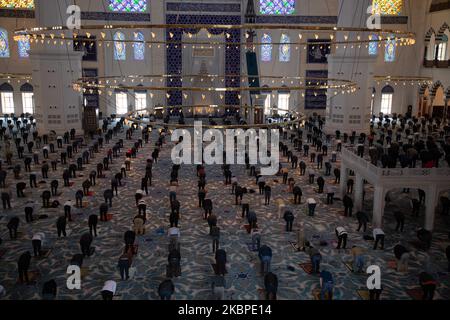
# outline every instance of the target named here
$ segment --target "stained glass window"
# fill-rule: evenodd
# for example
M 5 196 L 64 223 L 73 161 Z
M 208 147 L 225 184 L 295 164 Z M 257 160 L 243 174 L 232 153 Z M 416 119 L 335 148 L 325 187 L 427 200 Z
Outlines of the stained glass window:
M 290 60 L 291 51 L 290 50 L 290 37 L 286 34 L 282 34 L 281 36 L 279 50 L 279 61 L 282 62 L 289 62 Z
M 117 60 L 126 60 L 126 46 L 124 40 L 125 42 L 125 35 L 121 32 L 116 32 L 114 35 L 114 59 Z
M 294 13 L 295 11 L 295 0 L 260 0 L 260 14 L 277 15 L 289 15 Z
M 261 60 L 264 62 L 270 62 L 272 59 L 272 40 L 270 35 L 268 34 L 264 34 L 262 37 L 261 42 L 264 45 L 261 45 Z
M 0 28 L 0 58 L 9 58 L 10 56 L 10 52 L 8 38 L 8 32 L 4 29 Z
M 21 37 L 18 42 L 18 49 L 19 57 L 22 58 L 27 58 L 29 57 L 29 53 L 28 52 L 30 49 L 30 43 L 29 38 L 25 36 L 21 36 Z
M 400 15 L 402 10 L 403 4 L 403 0 L 373 0 L 373 8 L 372 10 L 373 14 L 388 15 Z
M 134 59 L 137 60 L 144 60 L 145 58 L 145 38 L 143 34 L 144 33 L 138 32 L 136 33 L 134 33 L 134 41 L 135 39 L 134 46 Z
M 377 40 L 378 40 L 378 36 L 373 34 L 371 40 L 376 40 L 369 43 L 369 47 L 368 49 L 369 55 L 377 55 L 378 53 L 378 44 L 379 44 Z
M 396 51 L 396 42 L 394 38 L 392 37 L 391 39 L 386 41 L 385 56 L 385 62 L 393 62 L 395 61 Z
M 119 12 L 145 12 L 147 9 L 147 0 L 109 0 L 109 9 L 110 11 Z
M 34 0 L 0 0 L 0 8 L 19 9 L 34 9 Z

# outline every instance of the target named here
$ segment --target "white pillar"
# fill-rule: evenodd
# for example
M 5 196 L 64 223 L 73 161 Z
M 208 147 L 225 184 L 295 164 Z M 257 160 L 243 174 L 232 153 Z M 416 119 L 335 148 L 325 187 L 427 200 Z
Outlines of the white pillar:
M 373 228 L 377 228 L 377 227 L 381 228 L 383 224 L 383 217 L 385 205 L 385 189 L 381 186 L 375 186 L 374 196 L 373 203 L 373 213 L 372 226 Z
M 339 187 L 341 199 L 343 199 L 347 192 L 348 171 L 348 169 L 346 165 L 342 162 L 341 164 L 340 183 L 340 189 Z
M 355 180 L 354 201 L 354 207 L 356 211 L 358 211 L 362 210 L 363 206 L 363 201 L 364 183 L 364 179 L 359 173 L 355 172 Z
M 73 82 L 81 77 L 82 65 L 81 67 L 82 52 L 74 52 L 72 44 L 63 44 L 44 41 L 44 43 L 35 44 L 30 51 L 35 103 L 35 117 L 38 124 L 38 130 L 42 135 L 53 129 L 58 135 L 74 128 L 78 134 L 83 133 L 82 94 L 73 90 Z M 73 4 L 74 0 L 66 1 L 63 5 L 60 1 L 52 0 L 36 0 L 36 24 L 40 26 L 52 26 L 65 25 L 68 17 L 66 13 L 67 6 Z M 72 37 L 71 30 L 57 33 L 64 33 L 67 38 Z
M 436 185 L 430 185 L 426 190 L 425 207 L 426 205 L 425 225 L 425 229 L 429 231 L 433 231 L 434 227 L 435 214 L 438 195 L 437 194 L 438 191 Z
M 325 128 L 325 132 L 329 134 L 334 134 L 336 130 L 340 130 L 342 133 L 355 131 L 359 133 L 363 132 L 368 133 L 370 129 L 370 109 L 372 96 L 373 78 L 373 70 L 377 57 L 369 55 L 368 50 L 364 44 L 352 44 L 345 45 L 341 44 L 332 54 L 328 55 L 328 77 L 336 79 L 350 79 L 359 85 L 356 92 L 348 94 L 341 94 L 335 95 L 335 90 L 332 89 L 328 90 L 328 96 L 331 97 L 328 101 L 327 108 L 327 118 Z M 340 8 L 339 12 L 337 27 L 367 28 L 366 22 L 369 16 L 367 12 L 368 7 L 373 4 L 371 0 L 340 0 L 338 7 Z M 336 36 L 336 40 L 345 42 L 348 35 L 348 41 L 357 41 L 358 36 L 368 38 L 370 33 L 342 32 L 337 32 Z

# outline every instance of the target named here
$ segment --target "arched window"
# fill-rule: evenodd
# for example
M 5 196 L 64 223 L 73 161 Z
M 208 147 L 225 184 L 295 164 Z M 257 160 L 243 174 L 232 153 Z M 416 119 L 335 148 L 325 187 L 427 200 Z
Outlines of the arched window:
M 261 0 L 259 1 L 260 5 L 260 14 L 275 15 L 290 15 L 294 13 L 295 11 L 295 0 Z
M 392 106 L 394 90 L 392 86 L 386 85 L 382 90 L 381 109 L 380 111 L 384 114 L 387 115 L 387 114 L 391 114 L 392 110 Z
M 125 35 L 121 32 L 116 32 L 114 35 L 114 59 L 117 60 L 126 60 L 126 52 Z
M 146 12 L 147 8 L 147 0 L 109 0 L 109 9 L 110 11 L 119 12 Z
M 5 114 L 10 114 L 15 112 L 14 99 L 13 91 L 14 91 L 13 87 L 8 83 L 4 82 L 1 86 L 0 84 L 0 97 L 2 109 L 2 113 Z
M 386 61 L 384 62 L 393 62 L 395 61 L 396 53 L 396 42 L 395 38 L 392 37 L 394 36 L 390 36 L 388 41 L 387 39 L 386 41 L 385 56 L 384 60 Z
M 8 33 L 5 29 L 1 28 L 0 29 L 0 58 L 8 58 L 10 57 L 10 53 L 8 37 Z
M 290 60 L 291 53 L 290 48 L 290 37 L 286 34 L 282 34 L 281 36 L 279 50 L 279 61 L 282 62 L 289 62 Z
M 143 34 L 144 33 L 138 32 L 136 33 L 134 33 L 134 59 L 137 60 L 144 60 L 145 58 L 145 38 Z
M 371 40 L 374 40 L 370 42 L 369 45 L 368 51 L 369 55 L 377 55 L 378 53 L 378 35 L 375 34 L 371 36 Z
M 20 88 L 20 89 L 22 96 L 22 101 L 23 113 L 26 113 L 33 114 L 34 112 L 33 86 L 28 83 L 24 83 Z
M 26 36 L 21 36 L 19 40 L 18 41 L 18 53 L 20 58 L 27 58 L 29 57 L 30 43 L 29 38 Z
M 262 37 L 261 42 L 264 45 L 261 45 L 261 60 L 264 62 L 270 62 L 272 59 L 272 39 L 270 35 L 268 34 L 264 34 Z
M 373 8 L 372 10 L 373 14 L 388 15 L 400 15 L 402 11 L 403 5 L 403 0 L 373 0 Z
M 266 95 L 266 97 L 264 103 L 264 114 L 267 115 L 272 115 L 272 96 L 272 92 L 267 85 L 262 86 L 265 88 L 261 93 L 261 94 Z
M 436 52 L 438 61 L 444 61 L 448 60 L 447 57 L 448 39 L 447 34 L 446 36 L 445 34 L 441 36 L 441 41 L 437 46 Z
M 289 112 L 289 108 L 290 92 L 286 85 L 281 86 L 286 88 L 287 89 L 282 89 L 278 91 L 278 104 L 277 108 L 278 110 L 278 114 L 284 114 Z
M 127 113 L 128 113 L 128 92 L 124 90 L 117 90 L 119 89 L 115 90 L 116 112 L 117 115 L 123 115 Z

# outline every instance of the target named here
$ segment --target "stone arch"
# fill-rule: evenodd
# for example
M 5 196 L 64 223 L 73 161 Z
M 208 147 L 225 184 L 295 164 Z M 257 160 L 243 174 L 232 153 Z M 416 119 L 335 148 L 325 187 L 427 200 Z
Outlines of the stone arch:
M 434 98 L 436 95 L 437 90 L 440 88 L 442 88 L 442 90 L 445 90 L 444 87 L 440 81 L 439 80 L 435 83 L 434 83 L 430 93 L 431 93 L 431 97 Z

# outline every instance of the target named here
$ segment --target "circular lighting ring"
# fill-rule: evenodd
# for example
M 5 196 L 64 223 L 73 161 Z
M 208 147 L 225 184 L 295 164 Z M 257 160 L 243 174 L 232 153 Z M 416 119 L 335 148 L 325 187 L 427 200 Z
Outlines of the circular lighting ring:
M 357 83 L 347 80 L 330 78 L 298 77 L 276 77 L 272 76 L 262 77 L 258 79 L 279 79 L 290 80 L 288 79 L 302 80 L 299 85 L 289 85 L 266 87 L 254 87 L 246 86 L 234 87 L 228 86 L 224 87 L 210 86 L 175 86 L 171 87 L 167 86 L 159 86 L 129 85 L 117 84 L 117 79 L 122 79 L 126 81 L 124 76 L 120 77 L 95 77 L 81 78 L 73 83 L 74 89 L 79 91 L 92 90 L 120 90 L 127 91 L 131 90 L 138 91 L 181 91 L 204 92 L 240 92 L 259 91 L 263 92 L 276 91 L 292 91 L 315 90 L 338 90 L 350 92 L 354 92 L 358 87 Z M 154 75 L 151 79 L 159 77 L 161 82 L 165 79 L 182 79 L 186 77 L 192 78 L 192 76 L 174 75 L 164 75 L 158 76 Z M 148 76 L 132 76 L 143 79 Z M 218 76 L 219 79 L 226 78 L 226 76 Z M 241 76 L 244 78 L 252 78 L 249 76 Z M 109 84 L 111 78 L 114 84 Z M 239 74 L 233 77 L 241 77 Z M 206 75 L 204 78 L 208 78 Z
M 252 109 L 259 110 L 265 108 L 261 106 L 237 105 L 228 105 L 206 104 L 202 105 L 198 104 L 200 105 L 176 105 L 156 106 L 151 109 L 156 110 L 162 110 L 178 108 L 178 109 L 197 108 L 207 108 L 218 109 L 222 108 L 227 109 Z M 138 113 L 142 111 L 147 111 L 150 109 L 148 108 L 142 108 L 144 109 L 133 110 L 132 113 Z
M 374 76 L 373 78 L 378 84 L 383 83 L 393 83 L 396 85 L 399 83 L 403 83 L 405 86 L 408 82 L 409 83 L 413 85 L 415 84 L 422 85 L 426 84 L 431 85 L 434 83 L 432 77 L 424 77 L 418 76 L 420 77 L 410 76 Z
M 209 129 L 220 129 L 224 130 L 229 129 L 266 129 L 271 128 L 286 127 L 294 125 L 299 125 L 303 121 L 307 120 L 307 117 L 296 112 L 292 111 L 291 113 L 295 113 L 297 117 L 293 120 L 277 123 L 265 124 L 227 125 L 206 125 L 202 124 L 202 128 Z M 187 129 L 194 128 L 194 124 L 190 125 L 190 124 L 185 125 L 177 124 L 166 123 L 158 121 L 159 122 L 145 122 L 142 120 L 133 118 L 134 111 L 126 115 L 125 118 L 126 120 L 134 123 L 141 123 L 155 127 L 164 127 L 176 129 Z
M 358 44 L 376 42 L 381 42 L 387 40 L 397 41 L 404 45 L 415 45 L 415 33 L 405 31 L 389 29 L 379 29 L 327 26 L 264 24 L 219 25 L 209 24 L 135 24 L 133 25 L 119 24 L 113 25 L 83 25 L 75 31 L 64 26 L 41 27 L 16 29 L 14 39 L 16 41 L 23 39 L 23 36 L 27 36 L 37 41 L 52 40 L 89 41 L 92 35 L 89 31 L 101 31 L 100 38 L 93 40 L 107 43 L 114 42 L 135 43 L 135 40 L 120 40 L 106 39 L 106 34 L 102 31 L 107 31 L 137 29 L 139 30 L 148 29 L 179 29 L 186 30 L 217 29 L 225 31 L 232 30 L 297 30 L 303 32 L 328 32 L 369 33 L 368 39 L 363 39 L 358 35 L 357 39 L 349 39 L 347 36 L 344 41 L 334 41 L 333 44 Z M 239 42 L 205 41 L 162 41 L 153 40 L 149 41 L 138 41 L 138 43 L 155 44 L 189 44 L 194 45 L 198 44 L 211 45 L 248 45 L 248 43 L 239 41 Z M 305 41 L 285 43 L 273 43 L 271 44 L 316 45 L 324 44 L 331 45 L 328 41 L 320 41 L 312 43 Z M 71 31 L 75 35 L 71 38 L 62 33 L 56 36 L 55 32 Z M 263 45 L 267 43 L 256 42 L 252 42 L 251 45 Z M 377 37 L 376 39 L 372 39 L 372 34 L 385 35 Z M 78 38 L 80 32 L 84 32 L 83 35 L 87 38 Z M 334 40 L 335 36 L 330 34 L 330 40 Z M 319 41 L 319 37 L 316 33 L 315 38 Z M 169 31 L 169 37 L 172 38 L 171 34 Z M 152 38 L 156 37 L 153 32 Z
M 32 78 L 31 74 L 17 73 L 0 73 L 0 79 L 15 80 L 23 80 L 28 81 L 32 80 Z

